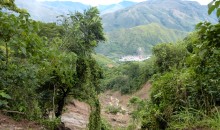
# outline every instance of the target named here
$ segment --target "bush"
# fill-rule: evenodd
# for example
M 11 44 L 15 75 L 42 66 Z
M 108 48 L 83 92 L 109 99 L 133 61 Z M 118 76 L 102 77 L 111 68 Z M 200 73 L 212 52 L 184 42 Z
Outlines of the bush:
M 112 130 L 112 126 L 110 125 L 108 121 L 102 118 L 101 123 L 101 130 Z
M 53 119 L 48 119 L 40 120 L 39 123 L 43 125 L 46 129 L 51 130 L 55 130 L 53 129 L 57 128 L 57 125 L 58 127 L 61 123 L 61 119 L 59 118 L 54 119 L 52 120 Z
M 106 112 L 109 113 L 116 115 L 118 113 L 124 113 L 124 111 L 122 110 L 120 106 L 116 106 L 110 105 L 106 107 Z

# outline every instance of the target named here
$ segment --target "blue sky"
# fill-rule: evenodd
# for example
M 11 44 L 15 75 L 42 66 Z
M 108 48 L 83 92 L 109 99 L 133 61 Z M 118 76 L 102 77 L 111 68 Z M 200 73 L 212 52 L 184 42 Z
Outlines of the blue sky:
M 36 0 L 39 1 L 69 1 L 80 2 L 85 4 L 96 5 L 104 5 L 109 4 L 118 3 L 124 0 Z M 213 0 L 190 0 L 193 1 L 197 1 L 201 4 L 206 5 Z M 129 1 L 133 1 L 138 2 L 145 1 L 147 0 L 127 0 Z

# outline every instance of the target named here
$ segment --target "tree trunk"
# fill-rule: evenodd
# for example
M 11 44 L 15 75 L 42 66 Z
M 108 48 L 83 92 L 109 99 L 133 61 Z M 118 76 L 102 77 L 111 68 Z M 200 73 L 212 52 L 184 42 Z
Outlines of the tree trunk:
M 65 93 L 62 98 L 58 101 L 58 106 L 57 110 L 55 114 L 56 117 L 60 117 L 62 115 L 62 111 L 64 106 L 65 98 L 66 98 L 65 95 Z
M 69 90 L 69 89 L 66 91 L 62 91 L 64 92 L 61 98 L 60 100 L 59 98 L 57 110 L 55 114 L 56 117 L 60 117 L 62 115 L 62 111 L 64 107 L 66 97 L 68 96 Z

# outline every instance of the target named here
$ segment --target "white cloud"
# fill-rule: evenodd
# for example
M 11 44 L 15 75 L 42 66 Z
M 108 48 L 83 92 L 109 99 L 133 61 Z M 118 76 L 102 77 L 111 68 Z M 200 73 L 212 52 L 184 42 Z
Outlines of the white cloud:
M 106 5 L 116 3 L 118 3 L 124 0 L 36 0 L 39 1 L 67 1 L 80 2 L 85 4 L 94 5 L 92 6 L 101 5 Z M 212 1 L 213 0 L 193 0 L 191 1 L 196 1 L 203 5 L 207 5 L 208 3 Z M 129 1 L 140 2 L 145 1 L 147 0 L 127 0 Z

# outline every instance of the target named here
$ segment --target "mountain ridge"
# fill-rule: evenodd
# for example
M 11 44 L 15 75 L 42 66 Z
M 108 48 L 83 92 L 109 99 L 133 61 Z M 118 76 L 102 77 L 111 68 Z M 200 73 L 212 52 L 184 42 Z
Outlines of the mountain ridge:
M 25 1 L 23 0 L 15 0 L 16 5 L 20 8 L 23 8 L 27 10 L 30 14 L 33 19 L 45 22 L 56 22 L 56 17 L 60 15 L 65 15 L 71 12 L 73 12 L 77 11 L 82 12 L 87 9 L 91 7 L 90 5 L 84 4 L 80 2 L 74 2 L 66 0 L 67 1 L 41 1 L 41 2 L 34 0 Z M 100 5 L 96 7 L 100 10 L 100 13 L 101 15 L 112 12 L 132 6 L 136 4 L 136 2 L 127 1 L 123 1 L 115 4 L 105 5 Z
M 154 22 L 158 23 L 166 27 L 180 30 L 185 31 L 191 31 L 195 28 L 194 27 L 198 22 L 207 20 L 211 22 L 215 22 L 218 20 L 217 19 L 214 14 L 209 16 L 207 12 L 208 8 L 205 6 L 200 5 L 198 2 L 191 1 L 171 0 L 164 0 L 160 1 L 158 0 L 155 0 L 151 1 L 147 1 L 139 3 L 131 7 L 126 8 L 115 12 L 106 14 L 102 16 L 103 20 L 105 31 L 111 31 L 120 28 L 128 28 L 135 27 L 135 26 L 148 24 Z M 114 21 L 110 20 L 114 18 Z

